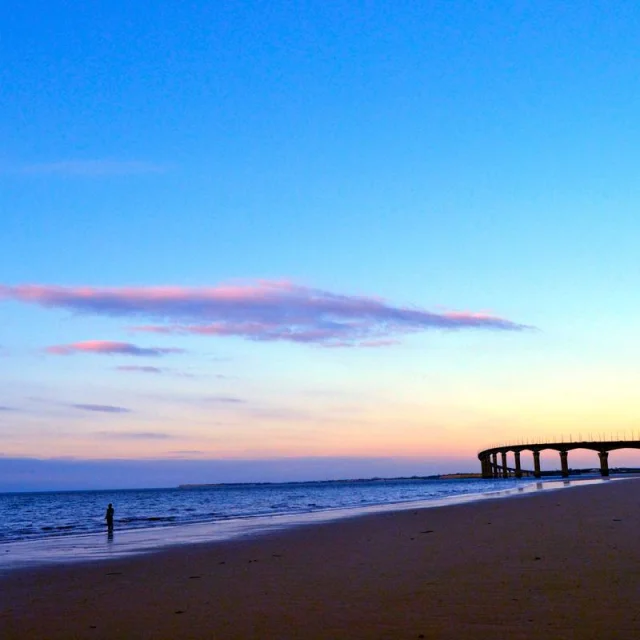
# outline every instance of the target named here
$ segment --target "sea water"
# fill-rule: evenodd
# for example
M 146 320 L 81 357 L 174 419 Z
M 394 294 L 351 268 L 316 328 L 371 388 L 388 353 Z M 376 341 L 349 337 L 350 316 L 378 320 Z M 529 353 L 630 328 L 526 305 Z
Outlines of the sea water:
M 27 564 L 76 561 L 119 556 L 148 551 L 170 545 L 220 540 L 291 526 L 353 516 L 363 513 L 450 504 L 491 497 L 600 481 L 596 479 L 571 482 L 501 479 L 491 480 L 469 479 L 377 479 L 372 480 L 286 483 L 278 484 L 235 484 L 165 489 L 20 493 L 0 493 L 0 570 Z M 107 531 L 104 515 L 108 502 L 115 506 L 114 532 Z

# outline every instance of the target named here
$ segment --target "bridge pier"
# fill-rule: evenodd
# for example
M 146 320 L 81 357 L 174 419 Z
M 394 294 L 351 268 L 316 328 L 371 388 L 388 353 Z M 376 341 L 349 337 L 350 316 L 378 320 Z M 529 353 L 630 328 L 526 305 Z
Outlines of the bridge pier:
M 522 473 L 520 455 L 520 451 L 514 451 L 515 465 L 515 477 L 518 478 L 522 478 Z
M 502 451 L 501 454 L 502 478 L 508 478 L 507 454 L 506 451 Z
M 568 451 L 564 450 L 560 451 L 561 466 L 561 470 L 562 477 L 569 477 L 568 460 Z
M 490 456 L 486 455 L 481 458 L 481 463 L 482 479 L 488 479 L 493 478 L 493 472 L 491 464 Z
M 540 457 L 540 451 L 536 450 L 533 451 L 534 469 L 534 477 L 536 478 L 540 478 L 541 476 Z
M 600 466 L 601 476 L 605 477 L 609 477 L 609 472 L 608 459 L 609 451 L 603 450 L 598 452 L 599 457 L 600 461 Z
M 497 454 L 495 451 L 492 455 L 492 461 L 493 477 L 496 478 L 498 477 L 498 469 Z

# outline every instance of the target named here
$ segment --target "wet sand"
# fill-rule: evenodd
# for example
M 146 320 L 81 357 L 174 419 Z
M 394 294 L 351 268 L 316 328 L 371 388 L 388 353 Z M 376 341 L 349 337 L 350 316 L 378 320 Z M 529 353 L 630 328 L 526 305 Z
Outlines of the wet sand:
M 250 539 L 177 547 L 144 556 L 93 563 L 17 570 L 0 577 L 0 636 L 3 640 L 32 638 L 69 639 L 77 638 L 256 639 L 390 639 L 413 638 L 461 639 L 470 638 L 607 640 L 640 638 L 640 607 L 636 604 L 640 586 L 640 479 L 633 479 L 440 508 L 383 513 L 287 530 Z

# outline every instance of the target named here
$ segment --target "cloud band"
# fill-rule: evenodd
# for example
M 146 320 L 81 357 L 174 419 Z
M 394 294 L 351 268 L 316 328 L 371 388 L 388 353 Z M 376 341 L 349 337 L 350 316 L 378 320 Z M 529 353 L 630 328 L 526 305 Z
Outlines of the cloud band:
M 41 285 L 0 286 L 0 297 L 49 308 L 61 308 L 80 313 L 146 319 L 153 323 L 135 327 L 139 331 L 167 334 L 190 334 L 212 336 L 232 336 L 261 341 L 284 341 L 332 346 L 381 346 L 390 344 L 397 336 L 435 329 L 444 330 L 478 329 L 500 331 L 520 331 L 529 327 L 493 315 L 467 312 L 433 312 L 417 308 L 394 306 L 378 298 L 344 295 L 285 282 L 261 281 L 256 283 L 197 288 L 165 287 L 111 288 L 53 286 Z

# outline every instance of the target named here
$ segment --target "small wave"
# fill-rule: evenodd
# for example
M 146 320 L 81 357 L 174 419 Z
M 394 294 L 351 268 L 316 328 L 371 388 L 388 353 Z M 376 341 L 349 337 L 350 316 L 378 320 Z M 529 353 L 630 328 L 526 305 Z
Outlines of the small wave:
M 45 532 L 58 531 L 68 531 L 76 528 L 76 525 L 45 525 L 41 527 L 40 526 L 40 530 Z M 19 530 L 19 533 L 26 534 L 31 533 L 35 533 L 35 529 L 31 528 Z
M 139 522 L 171 522 L 176 520 L 178 516 L 151 516 L 147 517 L 138 517 L 120 518 L 117 522 L 125 524 L 129 524 Z

